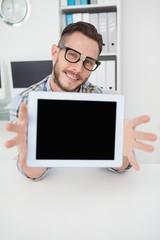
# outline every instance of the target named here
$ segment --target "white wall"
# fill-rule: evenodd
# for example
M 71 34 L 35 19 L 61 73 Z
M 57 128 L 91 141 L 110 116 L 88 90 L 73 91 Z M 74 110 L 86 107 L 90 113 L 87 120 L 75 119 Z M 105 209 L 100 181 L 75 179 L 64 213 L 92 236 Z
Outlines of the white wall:
M 31 4 L 31 16 L 29 20 L 24 25 L 17 27 L 12 27 L 0 21 L 0 58 L 4 58 L 4 59 L 8 58 L 31 59 L 51 59 L 51 47 L 53 43 L 57 43 L 59 36 L 59 0 L 47 0 L 43 1 L 35 0 L 30 0 Z
M 159 135 L 160 129 L 160 68 L 159 64 L 160 48 L 160 0 L 122 0 L 122 91 L 126 97 L 126 117 L 129 118 L 135 117 L 142 114 L 149 114 L 152 119 L 151 123 L 145 125 L 141 128 L 147 131 L 153 131 Z M 52 44 L 58 42 L 59 36 L 59 0 L 47 0 L 43 1 L 35 0 L 30 0 L 32 5 L 32 12 L 31 17 L 27 23 L 22 26 L 15 28 L 8 26 L 1 21 L 0 24 L 0 58 L 19 59 L 49 59 Z M 140 162 L 155 162 L 160 163 L 160 143 L 158 140 L 155 145 L 156 149 L 154 153 L 145 154 L 147 153 L 137 151 L 137 155 Z
M 147 131 L 152 131 L 160 135 L 160 64 L 160 0 L 123 0 L 122 11 L 122 90 L 126 97 L 126 117 L 131 118 L 143 114 L 149 114 L 151 117 L 151 122 L 140 129 L 144 129 Z M 155 145 L 155 152 L 151 154 L 147 154 L 143 152 L 137 152 L 137 156 L 140 161 L 147 162 L 160 162 L 160 140 Z

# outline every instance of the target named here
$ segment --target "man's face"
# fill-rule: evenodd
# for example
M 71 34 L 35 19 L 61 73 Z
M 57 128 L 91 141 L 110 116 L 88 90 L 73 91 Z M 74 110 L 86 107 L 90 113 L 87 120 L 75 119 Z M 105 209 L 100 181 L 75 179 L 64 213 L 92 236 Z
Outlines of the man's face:
M 61 49 L 54 45 L 52 49 L 52 57 L 54 61 L 53 80 L 51 83 L 51 87 L 53 91 L 67 91 L 71 92 L 79 90 L 80 86 L 86 82 L 91 73 L 91 72 L 86 69 L 83 65 L 83 61 L 81 60 L 76 63 L 72 63 L 67 61 L 64 57 L 65 53 L 65 49 Z M 97 59 L 99 51 L 98 46 L 98 44 L 93 40 L 87 37 L 79 32 L 75 32 L 69 37 L 68 38 L 64 45 L 77 51 L 84 55 L 92 58 Z

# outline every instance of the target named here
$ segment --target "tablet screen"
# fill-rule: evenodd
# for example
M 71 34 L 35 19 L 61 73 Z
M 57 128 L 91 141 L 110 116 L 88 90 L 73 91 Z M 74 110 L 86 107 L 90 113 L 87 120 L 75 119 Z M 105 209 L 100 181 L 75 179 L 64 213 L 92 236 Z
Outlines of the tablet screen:
M 113 159 L 114 161 L 115 137 L 116 108 L 116 102 L 93 101 L 67 100 L 58 100 L 38 99 L 37 122 L 37 138 L 36 159 L 86 159 L 90 160 L 95 159 L 102 159 L 100 160 Z M 51 112 L 53 108 L 53 114 Z

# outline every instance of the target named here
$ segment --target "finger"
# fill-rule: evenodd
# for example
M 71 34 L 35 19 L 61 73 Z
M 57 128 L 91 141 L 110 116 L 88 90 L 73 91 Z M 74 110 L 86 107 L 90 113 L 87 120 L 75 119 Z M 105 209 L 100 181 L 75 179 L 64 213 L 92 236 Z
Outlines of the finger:
M 129 121 L 128 120 L 128 124 L 134 128 L 142 124 L 146 123 L 150 121 L 150 117 L 147 115 L 143 115 L 138 117 L 137 117 Z
M 7 148 L 11 148 L 17 145 L 17 141 L 15 137 L 14 138 L 9 140 L 5 142 L 5 147 Z
M 25 102 L 22 102 L 20 106 L 19 112 L 18 117 L 19 115 L 19 121 L 21 121 L 26 120 L 28 116 L 27 107 Z
M 140 166 L 136 160 L 136 158 L 134 152 L 132 152 L 128 158 L 130 163 L 135 170 L 140 170 Z
M 23 166 L 26 162 L 26 157 L 27 153 L 26 148 L 24 148 L 20 150 L 19 155 L 19 162 L 21 166 L 22 168 Z
M 135 139 L 140 140 L 155 141 L 157 140 L 157 135 L 152 133 L 143 132 L 137 131 L 135 131 L 134 136 Z
M 148 152 L 153 152 L 154 150 L 154 146 L 149 144 L 143 143 L 139 141 L 137 141 L 134 143 L 134 147 L 132 148 L 134 148 Z
M 7 131 L 12 132 L 17 132 L 17 124 L 15 123 L 7 123 L 5 127 Z

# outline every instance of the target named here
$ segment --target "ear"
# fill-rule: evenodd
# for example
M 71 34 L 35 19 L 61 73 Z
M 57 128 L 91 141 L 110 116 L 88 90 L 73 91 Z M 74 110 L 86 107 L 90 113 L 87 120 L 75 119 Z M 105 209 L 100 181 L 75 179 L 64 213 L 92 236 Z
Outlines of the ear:
M 57 59 L 58 54 L 60 50 L 58 46 L 55 44 L 52 46 L 51 52 L 51 56 L 54 61 Z

